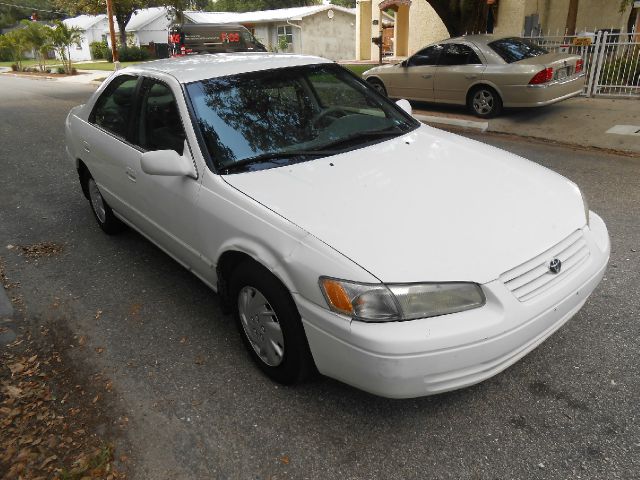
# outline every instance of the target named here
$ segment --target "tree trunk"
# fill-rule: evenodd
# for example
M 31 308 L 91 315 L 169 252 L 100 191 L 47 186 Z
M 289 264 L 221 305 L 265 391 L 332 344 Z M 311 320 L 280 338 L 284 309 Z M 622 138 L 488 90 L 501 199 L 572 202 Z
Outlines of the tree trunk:
M 576 25 L 578 9 L 579 0 L 570 0 L 569 5 L 566 22 L 566 35 L 575 35 L 576 31 Z
M 485 32 L 487 27 L 487 22 L 488 6 L 485 0 L 426 0 L 438 15 L 452 37 L 463 35 L 466 33 Z

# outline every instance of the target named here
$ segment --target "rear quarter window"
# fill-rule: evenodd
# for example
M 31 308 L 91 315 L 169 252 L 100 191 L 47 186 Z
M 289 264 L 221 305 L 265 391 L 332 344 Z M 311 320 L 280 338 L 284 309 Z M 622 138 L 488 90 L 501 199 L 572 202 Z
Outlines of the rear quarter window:
M 488 46 L 494 51 L 507 63 L 512 63 L 533 57 L 549 53 L 547 50 L 527 40 L 520 38 L 505 38 L 488 43 Z

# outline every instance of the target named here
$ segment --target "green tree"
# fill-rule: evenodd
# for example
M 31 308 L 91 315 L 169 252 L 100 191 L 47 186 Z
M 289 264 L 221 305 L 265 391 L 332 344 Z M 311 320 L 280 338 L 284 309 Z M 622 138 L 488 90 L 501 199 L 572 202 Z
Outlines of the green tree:
M 21 24 L 23 25 L 22 30 L 26 39 L 27 44 L 33 51 L 41 72 L 46 70 L 46 62 L 49 51 L 53 48 L 51 39 L 52 37 L 52 29 L 47 25 L 38 22 L 26 20 L 22 20 Z
M 320 4 L 322 0 L 218 0 L 209 6 L 209 10 L 218 11 L 244 12 L 249 11 L 255 11 L 277 9 L 313 5 Z
M 135 11 L 140 9 L 157 6 L 161 3 L 159 0 L 112 0 L 114 15 L 119 31 L 121 45 L 127 45 L 125 28 Z M 106 2 L 103 0 L 52 0 L 55 6 L 73 15 L 84 14 L 90 14 L 94 15 L 101 14 L 106 14 Z
M 78 43 L 82 40 L 81 30 L 76 27 L 69 27 L 61 21 L 56 21 L 55 26 L 52 30 L 52 36 L 51 38 L 54 49 L 59 56 L 63 64 L 63 68 L 67 74 L 71 74 L 73 69 L 70 54 L 71 45 Z
M 473 32 L 482 32 L 486 31 L 487 25 L 488 10 L 496 7 L 488 6 L 486 0 L 461 0 L 457 1 L 445 0 L 426 0 L 439 16 L 451 36 L 457 36 Z
M 356 0 L 331 0 L 331 4 L 344 7 L 347 8 L 355 8 L 356 6 Z
M 42 21 L 49 21 L 61 17 L 61 14 L 55 12 L 52 6 L 51 0 L 22 0 L 18 2 L 12 1 L 7 1 L 0 4 L 0 28 L 16 25 L 20 20 L 29 19 L 32 13 L 36 12 L 38 19 Z
M 0 48 L 9 51 L 13 61 L 17 64 L 18 70 L 22 70 L 22 61 L 24 52 L 28 49 L 28 43 L 24 31 L 21 29 L 17 29 L 0 36 Z

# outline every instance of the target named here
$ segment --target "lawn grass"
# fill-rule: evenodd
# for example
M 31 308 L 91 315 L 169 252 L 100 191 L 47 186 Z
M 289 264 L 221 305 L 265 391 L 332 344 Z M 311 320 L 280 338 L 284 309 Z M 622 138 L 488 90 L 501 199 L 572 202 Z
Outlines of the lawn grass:
M 73 66 L 80 70 L 91 70 L 114 71 L 114 64 L 107 62 L 74 62 Z M 342 66 L 349 69 L 359 76 L 365 71 L 377 65 L 374 64 L 343 64 Z M 47 62 L 47 68 L 61 66 L 61 63 L 57 60 L 52 59 Z M 23 60 L 22 62 L 24 66 L 36 66 L 38 65 L 37 61 L 29 59 L 30 60 Z M 121 68 L 132 65 L 144 62 L 121 62 Z M 0 67 L 9 67 L 16 62 L 9 61 L 7 62 L 0 62 Z
M 107 62 L 73 62 L 73 66 L 77 69 L 82 70 L 93 70 L 114 71 L 114 64 Z M 49 59 L 46 64 L 47 69 L 59 66 L 62 66 L 61 62 L 56 59 Z M 38 66 L 38 62 L 31 59 L 21 61 L 24 67 L 29 67 Z M 0 67 L 8 67 L 17 62 L 11 61 L 0 62 Z M 142 62 L 121 62 L 121 67 L 123 68 L 127 66 L 136 64 Z
M 22 60 L 23 66 L 27 66 L 29 67 L 34 66 L 38 66 L 38 62 L 32 59 Z M 56 59 L 49 59 L 46 63 L 47 69 L 51 66 L 56 66 L 61 65 L 60 61 Z M 12 64 L 17 63 L 14 61 L 5 61 L 0 63 L 0 67 L 11 67 Z
M 91 62 L 75 63 L 74 61 L 74 67 L 79 70 L 91 70 L 114 71 L 114 64 L 109 62 Z M 133 61 L 131 62 L 120 62 L 121 68 L 145 62 Z
M 342 64 L 342 66 L 350 70 L 356 74 L 357 75 L 361 76 L 363 72 L 376 66 L 378 65 L 372 64 Z

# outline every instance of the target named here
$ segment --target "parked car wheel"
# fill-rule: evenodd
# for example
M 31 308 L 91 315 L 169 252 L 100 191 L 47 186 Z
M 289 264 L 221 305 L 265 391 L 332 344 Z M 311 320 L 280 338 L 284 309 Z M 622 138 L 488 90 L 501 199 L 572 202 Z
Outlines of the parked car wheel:
M 502 110 L 502 101 L 498 93 L 492 88 L 484 85 L 475 88 L 468 94 L 468 106 L 475 115 L 482 118 L 489 118 L 497 116 Z
M 122 231 L 127 227 L 114 215 L 112 210 L 103 198 L 95 181 L 89 173 L 85 174 L 86 189 L 93 214 L 101 229 L 106 233 L 110 235 L 116 234 Z
M 235 300 L 235 317 L 244 343 L 253 359 L 264 373 L 272 379 L 283 384 L 294 384 L 306 379 L 313 370 L 313 362 L 299 314 L 290 293 L 273 274 L 256 262 L 246 261 L 237 267 L 231 276 L 230 286 L 231 298 Z
M 377 91 L 383 96 L 387 96 L 386 88 L 385 87 L 383 83 L 383 82 L 378 79 L 374 78 L 370 78 L 372 79 L 367 79 L 367 82 Z

